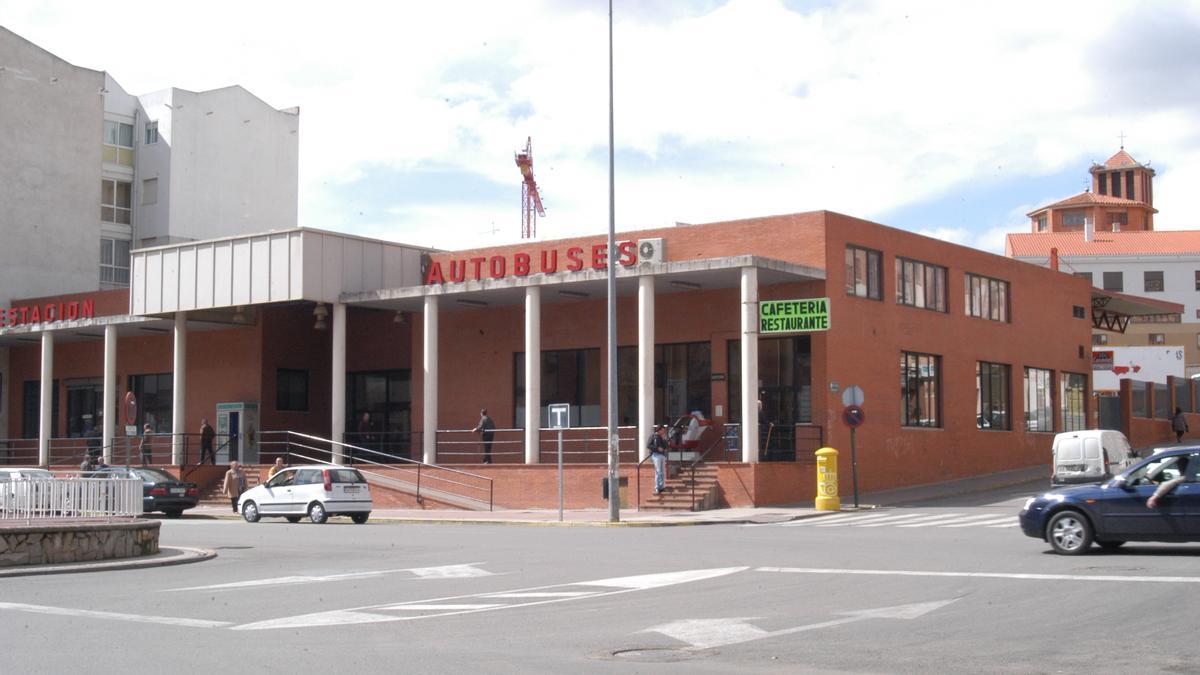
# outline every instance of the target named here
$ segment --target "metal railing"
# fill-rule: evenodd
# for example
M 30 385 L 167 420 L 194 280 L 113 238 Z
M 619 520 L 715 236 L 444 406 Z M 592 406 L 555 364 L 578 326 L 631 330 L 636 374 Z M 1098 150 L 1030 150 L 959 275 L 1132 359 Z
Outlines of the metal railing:
M 292 431 L 265 431 L 260 433 L 260 457 L 265 461 L 267 456 L 284 458 L 286 464 L 301 463 L 336 465 L 335 459 L 338 454 L 348 460 L 352 457 L 356 468 L 368 478 L 386 487 L 412 492 L 420 504 L 425 497 L 469 508 L 494 509 L 494 486 L 491 478 L 456 469 L 422 462 L 372 449 Z
M 97 517 L 134 517 L 143 514 L 143 480 L 136 478 L 93 478 L 71 477 L 67 478 L 25 478 L 0 482 L 0 519 L 92 518 Z
M 468 429 L 441 429 L 436 432 L 437 457 L 439 462 L 445 464 L 483 463 L 506 464 L 525 464 L 525 430 L 518 428 L 494 429 L 489 449 L 479 432 Z M 608 460 L 607 428 L 603 427 L 575 427 L 563 430 L 564 464 L 606 464 Z M 538 461 L 546 463 L 556 463 L 558 429 L 538 428 Z M 623 426 L 618 428 L 620 462 L 625 463 L 637 462 L 637 429 L 633 426 Z

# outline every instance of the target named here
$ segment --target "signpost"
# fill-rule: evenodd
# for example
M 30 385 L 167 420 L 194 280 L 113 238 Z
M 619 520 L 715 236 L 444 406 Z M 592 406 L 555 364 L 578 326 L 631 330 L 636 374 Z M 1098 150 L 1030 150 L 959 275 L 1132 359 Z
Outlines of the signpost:
M 570 428 L 570 404 L 564 403 L 560 404 L 548 404 L 550 428 L 557 429 L 557 465 L 559 508 L 559 522 L 564 521 L 564 513 L 563 504 L 564 500 L 563 477 L 563 429 Z
M 137 411 L 137 402 L 135 394 L 130 390 L 125 395 L 122 407 L 122 416 L 125 424 L 126 440 L 126 465 L 128 466 L 130 458 L 130 452 L 133 437 L 138 436 L 138 429 L 136 425 Z
M 854 503 L 855 508 L 859 508 L 859 497 L 857 475 L 856 448 L 856 428 L 865 422 L 865 411 L 860 407 L 866 398 L 862 389 L 856 385 L 850 385 L 843 391 L 842 401 L 845 406 L 842 416 L 843 421 L 850 430 L 851 440 L 851 456 Z

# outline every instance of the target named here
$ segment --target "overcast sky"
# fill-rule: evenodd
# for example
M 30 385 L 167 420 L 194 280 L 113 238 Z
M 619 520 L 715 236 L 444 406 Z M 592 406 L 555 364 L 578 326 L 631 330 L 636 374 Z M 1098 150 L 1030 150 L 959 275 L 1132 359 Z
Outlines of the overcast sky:
M 828 209 L 998 252 L 1006 231 L 1028 231 L 1026 211 L 1085 189 L 1088 166 L 1117 152 L 1123 132 L 1127 151 L 1158 171 L 1155 190 L 1158 229 L 1200 229 L 1200 213 L 1188 195 L 1200 182 L 1200 0 L 1148 2 L 977 2 L 750 0 L 615 0 L 616 197 L 618 230 Z M 172 86 L 199 91 L 238 83 L 277 108 L 300 106 L 300 224 L 449 249 L 520 240 L 520 181 L 512 153 L 533 136 L 535 172 L 548 213 L 537 225 L 540 239 L 605 232 L 607 227 L 607 6 L 603 0 L 384 2 L 280 2 L 257 0 L 188 2 L 0 0 L 0 24 L 76 65 L 107 71 L 130 93 L 141 94 Z

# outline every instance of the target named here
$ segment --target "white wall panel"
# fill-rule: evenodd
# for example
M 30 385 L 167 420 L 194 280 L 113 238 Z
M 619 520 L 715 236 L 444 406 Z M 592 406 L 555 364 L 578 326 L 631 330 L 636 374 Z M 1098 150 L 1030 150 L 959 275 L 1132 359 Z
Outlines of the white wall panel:
M 162 251 L 162 310 L 172 312 L 177 311 L 179 307 L 179 249 L 170 249 Z
M 270 302 L 270 296 L 271 250 L 269 237 L 259 237 L 251 240 L 251 263 L 250 275 L 251 281 L 249 302 L 256 304 Z
M 161 251 L 155 251 L 146 257 L 147 290 L 145 306 L 146 313 L 158 313 L 162 311 L 162 274 Z
M 288 234 L 270 236 L 269 241 L 270 275 L 268 295 L 268 300 L 276 302 L 292 299 L 291 290 L 289 285 L 291 265 Z
M 136 254 L 131 257 L 131 263 L 130 310 L 132 314 L 145 314 L 146 283 L 145 254 Z
M 179 273 L 178 277 L 179 295 L 179 310 L 186 311 L 196 309 L 196 269 L 197 251 L 195 247 L 179 248 Z
M 376 242 L 362 242 L 363 255 L 362 266 L 361 287 L 381 288 L 383 276 L 383 245 Z
M 320 268 L 321 280 L 321 299 L 336 298 L 341 287 L 342 275 L 341 267 L 343 259 L 342 254 L 342 240 L 322 235 L 322 263 Z
M 232 275 L 233 283 L 231 305 L 250 305 L 250 289 L 252 281 L 251 244 L 249 240 L 233 240 L 233 262 Z
M 340 290 L 344 292 L 361 292 L 363 284 L 363 272 L 364 252 L 363 241 L 354 239 L 347 239 L 342 241 L 342 261 Z
M 214 306 L 214 285 L 215 281 L 213 272 L 215 263 L 214 246 L 210 244 L 205 244 L 197 247 L 196 260 L 196 308 L 205 308 Z
M 228 241 L 214 242 L 213 286 L 213 297 L 211 306 L 216 307 L 228 306 L 232 304 L 232 280 L 233 252 L 232 242 Z
M 305 238 L 303 233 L 298 232 L 289 234 L 290 266 L 289 272 L 290 294 L 291 299 L 305 298 L 305 290 L 309 288 L 305 274 Z

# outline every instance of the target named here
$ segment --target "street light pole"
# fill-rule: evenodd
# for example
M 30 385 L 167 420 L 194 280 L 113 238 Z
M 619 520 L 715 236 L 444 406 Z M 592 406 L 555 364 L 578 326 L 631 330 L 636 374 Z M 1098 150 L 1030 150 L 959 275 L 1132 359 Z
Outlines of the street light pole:
M 616 304 L 615 264 L 616 260 L 615 229 L 614 132 L 613 79 L 613 19 L 612 0 L 609 0 L 609 33 L 608 37 L 609 55 L 609 212 L 607 274 L 607 427 L 609 453 L 608 470 L 609 518 L 612 523 L 620 520 L 619 465 L 619 440 L 617 432 Z

